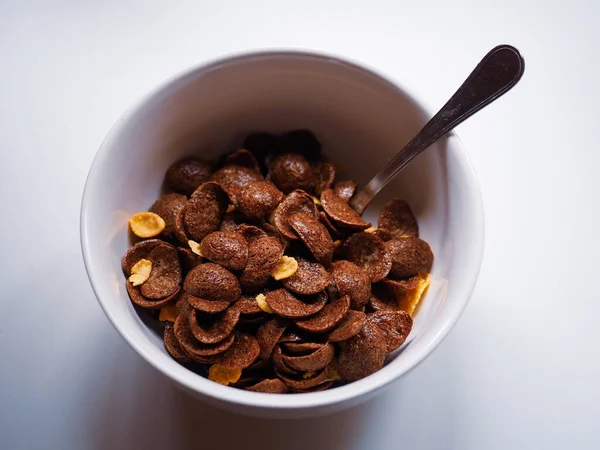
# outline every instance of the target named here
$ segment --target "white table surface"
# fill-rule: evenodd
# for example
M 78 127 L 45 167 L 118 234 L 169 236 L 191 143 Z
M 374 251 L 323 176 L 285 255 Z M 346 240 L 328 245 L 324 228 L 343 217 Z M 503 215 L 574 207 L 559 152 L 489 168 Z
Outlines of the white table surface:
M 216 1 L 162 2 L 145 0 L 53 1 L 1 0 L 0 5 L 0 337 L 0 449 L 15 449 L 248 448 L 267 449 L 600 449 L 600 296 L 595 285 L 598 278 L 600 166 L 598 143 L 600 105 L 600 4 L 595 0 L 518 0 L 391 1 Z M 129 105 L 161 81 L 208 58 L 245 49 L 291 46 L 322 49 L 368 62 L 401 81 L 433 111 L 445 101 L 489 48 L 504 42 L 518 46 L 527 60 L 526 74 L 516 89 L 457 129 L 480 177 L 486 210 L 486 251 L 479 281 L 469 306 L 450 335 L 424 363 L 396 383 L 380 398 L 340 414 L 301 421 L 276 421 L 236 416 L 207 407 L 176 389 L 129 348 L 109 323 L 96 302 L 86 276 L 79 247 L 79 207 L 86 174 L 97 149 L 108 129 Z

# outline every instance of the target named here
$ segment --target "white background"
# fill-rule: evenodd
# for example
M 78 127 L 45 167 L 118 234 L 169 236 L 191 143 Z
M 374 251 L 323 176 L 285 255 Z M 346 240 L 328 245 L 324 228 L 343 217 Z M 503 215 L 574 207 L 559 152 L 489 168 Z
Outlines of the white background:
M 600 298 L 598 286 L 600 163 L 598 140 L 600 113 L 600 3 L 596 1 L 511 0 L 395 1 L 216 1 L 162 2 L 146 0 L 62 1 L 0 0 L 0 427 L 0 449 L 256 448 L 261 449 L 600 449 Z M 469 306 L 453 331 L 429 358 L 374 401 L 339 414 L 302 421 L 277 421 L 239 417 L 213 409 L 176 390 L 127 346 L 101 312 L 87 280 L 79 247 L 79 207 L 85 177 L 99 144 L 120 113 L 164 79 L 207 59 L 233 51 L 273 47 L 296 47 L 320 49 L 363 60 L 400 81 L 432 111 L 443 104 L 488 49 L 501 42 L 516 45 L 527 59 L 523 81 L 510 93 L 456 130 L 471 156 L 481 182 L 486 212 L 486 250 L 480 278 Z

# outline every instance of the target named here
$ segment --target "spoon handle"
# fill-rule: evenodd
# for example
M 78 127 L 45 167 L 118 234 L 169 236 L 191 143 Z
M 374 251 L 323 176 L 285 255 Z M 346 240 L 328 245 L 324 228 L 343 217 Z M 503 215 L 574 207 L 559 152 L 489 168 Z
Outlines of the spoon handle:
M 350 202 L 353 208 L 361 214 L 379 191 L 401 170 L 420 153 L 472 115 L 486 106 L 501 96 L 513 87 L 520 79 L 524 71 L 524 60 L 517 49 L 509 45 L 501 45 L 492 49 L 480 62 L 451 98 L 440 110 L 402 150 L 391 159 L 359 193 Z

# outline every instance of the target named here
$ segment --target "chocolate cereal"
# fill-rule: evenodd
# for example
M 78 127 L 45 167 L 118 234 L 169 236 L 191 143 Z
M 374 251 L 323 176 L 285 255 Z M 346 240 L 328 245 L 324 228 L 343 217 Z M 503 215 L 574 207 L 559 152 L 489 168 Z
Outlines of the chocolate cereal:
M 185 208 L 181 211 L 183 223 L 184 231 L 187 238 L 182 244 L 187 244 L 187 240 L 193 240 L 199 243 L 205 237 L 219 228 L 223 216 L 227 208 L 229 201 L 226 193 L 217 183 L 209 182 L 201 185 L 192 195 Z M 177 233 L 177 217 L 175 227 Z
M 186 276 L 183 286 L 185 291 L 197 297 L 207 300 L 211 300 L 232 302 L 237 300 L 241 294 L 240 284 L 236 276 L 226 269 L 214 263 L 205 263 L 196 267 Z
M 212 172 L 212 164 L 196 158 L 187 158 L 176 162 L 170 166 L 165 175 L 165 183 L 171 190 L 184 195 L 189 196 L 203 183 L 209 180 Z
M 330 296 L 337 297 L 348 295 L 351 301 L 351 308 L 356 309 L 362 308 L 369 300 L 371 292 L 371 281 L 369 275 L 364 269 L 349 261 L 342 260 L 333 263 L 332 270 L 332 284 L 328 289 Z
M 274 348 L 281 336 L 289 325 L 289 322 L 278 317 L 274 317 L 274 318 L 260 326 L 256 334 L 257 340 L 260 347 L 260 353 L 259 357 L 262 359 L 269 359 Z
M 335 352 L 332 344 L 328 343 L 322 345 L 319 349 L 307 355 L 299 356 L 293 356 L 283 355 L 283 360 L 287 366 L 299 371 L 308 372 L 312 372 L 320 370 L 326 367 L 332 360 Z
M 345 201 L 342 198 L 338 197 L 332 189 L 328 189 L 323 191 L 320 198 L 321 203 L 325 212 L 332 221 L 338 226 L 343 228 L 347 228 L 355 230 L 361 230 L 369 228 L 372 225 L 368 222 L 365 222 L 359 214 Z
M 284 153 L 275 157 L 269 166 L 269 172 L 268 177 L 283 193 L 288 194 L 295 190 L 313 191 L 316 181 L 312 166 L 308 160 L 300 154 L 294 153 Z
M 219 313 L 226 310 L 230 306 L 231 302 L 227 301 L 219 300 L 208 300 L 194 296 L 188 293 L 185 294 L 187 301 L 190 306 L 199 311 L 211 314 Z
M 277 206 L 281 201 L 283 197 L 283 193 L 276 187 L 272 183 L 264 181 L 255 181 L 242 188 L 231 189 L 234 194 L 234 200 L 233 202 L 243 216 L 252 221 L 257 221 L 269 215 Z
M 260 132 L 245 137 L 242 149 L 223 153 L 214 172 L 213 165 L 192 157 L 174 163 L 165 174 L 165 191 L 147 211 L 134 212 L 128 222 L 134 241 L 121 260 L 128 295 L 137 312 L 149 310 L 146 319 L 165 329 L 161 334 L 167 354 L 199 375 L 220 384 L 259 393 L 315 393 L 359 380 L 382 368 L 388 355 L 407 343 L 415 311 L 430 284 L 433 253 L 427 243 L 418 237 L 418 225 L 409 205 L 397 198 L 387 203 L 379 215 L 378 228 L 372 227 L 349 205 L 357 189 L 356 181 L 336 181 L 336 166 L 321 151 L 321 144 L 310 130 L 295 130 L 279 135 Z
M 412 329 L 413 321 L 409 313 L 401 310 L 397 311 L 389 311 L 381 310 L 367 314 L 367 322 L 377 326 L 383 333 L 386 345 L 386 352 L 389 353 L 400 347 L 405 341 Z
M 236 332 L 235 339 L 231 347 L 217 357 L 215 362 L 221 366 L 231 369 L 244 369 L 252 364 L 258 357 L 260 349 L 257 341 L 253 336 L 240 332 Z
M 203 257 L 230 270 L 242 270 L 246 265 L 248 258 L 248 245 L 246 239 L 239 233 L 232 231 L 216 231 L 206 236 L 200 243 L 200 249 Z
M 378 221 L 378 227 L 390 233 L 393 238 L 399 238 L 403 236 L 419 237 L 419 230 L 417 221 L 410 207 L 405 201 L 397 199 L 393 199 L 386 204 L 380 213 Z
M 328 335 L 328 340 L 331 342 L 338 342 L 345 341 L 358 334 L 362 328 L 366 320 L 366 314 L 360 311 L 349 310 L 337 327 L 332 330 Z
M 356 381 L 365 377 L 377 371 L 383 367 L 386 351 L 386 342 L 383 332 L 376 326 L 367 321 L 358 334 L 340 344 L 341 349 L 338 360 L 338 371 L 340 376 L 347 381 Z
M 167 237 L 172 237 L 175 229 L 175 220 L 177 215 L 185 206 L 187 202 L 187 199 L 185 195 L 176 193 L 170 193 L 162 196 L 151 206 L 150 211 L 159 215 L 165 222 L 166 226 L 162 233 Z
M 283 394 L 287 393 L 289 390 L 285 384 L 281 380 L 277 379 L 265 379 L 254 385 L 246 387 L 246 390 L 254 392 L 268 393 Z
M 357 183 L 352 180 L 347 180 L 336 183 L 333 188 L 334 194 L 346 203 L 350 201 L 354 194 L 357 187 Z
M 266 300 L 270 308 L 281 317 L 293 319 L 299 319 L 308 317 L 320 311 L 325 305 L 327 301 L 327 296 L 323 291 L 316 295 L 297 297 L 285 289 L 278 289 L 271 292 L 266 296 Z
M 248 262 L 240 277 L 240 283 L 245 292 L 253 293 L 264 287 L 269 280 L 274 269 L 279 263 L 284 251 L 285 247 L 278 239 L 272 237 L 258 238 L 249 245 L 248 258 Z
M 188 314 L 189 327 L 195 339 L 204 344 L 215 344 L 227 338 L 233 331 L 239 319 L 240 314 L 236 309 L 231 308 L 220 314 L 207 314 L 192 310 Z
M 149 309 L 159 309 L 166 305 L 167 305 L 176 301 L 181 291 L 181 288 L 179 288 L 172 294 L 166 297 L 156 300 L 149 299 L 142 295 L 139 286 L 133 286 L 128 280 L 126 283 L 126 289 L 131 300 L 134 304 L 142 308 Z
M 295 274 L 282 280 L 283 285 L 289 290 L 297 294 L 306 295 L 315 294 L 325 289 L 329 283 L 329 274 L 321 264 L 310 262 L 305 259 L 300 257 L 296 257 L 298 268 Z
M 262 180 L 262 175 L 258 172 L 247 167 L 235 165 L 229 165 L 218 170 L 211 176 L 211 181 L 218 183 L 226 192 L 230 191 L 232 187 L 237 187 L 242 188 L 247 186 L 253 182 Z
M 297 320 L 295 323 L 298 328 L 310 333 L 323 333 L 329 331 L 335 327 L 344 319 L 350 308 L 350 297 L 346 295 L 328 304 L 319 312 L 311 318 L 302 320 Z
M 387 276 L 392 266 L 392 259 L 386 247 L 386 243 L 379 238 L 371 233 L 361 232 L 351 236 L 344 242 L 344 252 L 346 259 L 352 262 L 366 270 L 370 277 L 372 282 L 376 282 L 381 280 Z
M 327 267 L 331 264 L 333 256 L 333 241 L 329 233 L 323 224 L 312 215 L 304 214 L 296 214 L 289 217 L 288 223 L 300 238 L 318 262 Z
M 142 259 L 147 259 L 151 251 L 158 245 L 166 243 L 159 239 L 147 239 L 139 242 L 129 247 L 122 259 L 122 270 L 126 277 L 131 276 L 131 269 L 136 263 Z
M 392 264 L 390 274 L 391 278 L 398 279 L 408 278 L 420 273 L 430 273 L 433 262 L 433 253 L 428 243 L 417 237 L 406 237 L 392 240 L 386 243 L 387 250 L 391 256 Z
M 153 248 L 149 254 L 147 259 L 152 263 L 152 269 L 149 277 L 141 286 L 140 292 L 144 297 L 155 300 L 164 298 L 171 295 L 180 289 L 182 275 L 177 250 L 173 246 L 166 244 L 160 244 Z
M 174 324 L 170 322 L 166 322 L 164 330 L 164 343 L 166 351 L 177 361 L 184 364 L 188 363 L 192 361 L 191 357 L 184 351 L 179 342 L 175 336 L 174 328 Z
M 290 225 L 289 221 L 292 216 L 296 214 L 305 214 L 316 219 L 318 216 L 318 211 L 311 196 L 302 190 L 295 190 L 285 197 L 285 198 L 273 212 L 271 220 L 272 224 L 277 228 L 280 233 L 288 239 L 294 240 L 299 239 L 294 230 Z

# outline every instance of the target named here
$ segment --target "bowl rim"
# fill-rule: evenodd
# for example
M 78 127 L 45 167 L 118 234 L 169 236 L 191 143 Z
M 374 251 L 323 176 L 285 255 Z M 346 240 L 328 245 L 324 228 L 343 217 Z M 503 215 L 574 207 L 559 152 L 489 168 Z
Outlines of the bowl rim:
M 457 150 L 454 154 L 455 160 L 469 185 L 475 235 L 471 236 L 471 246 L 465 259 L 469 262 L 470 269 L 467 273 L 463 295 L 463 301 L 448 314 L 440 325 L 437 333 L 406 368 L 395 370 L 381 370 L 366 378 L 335 389 L 300 395 L 278 395 L 258 393 L 236 389 L 210 382 L 174 362 L 188 374 L 164 365 L 153 358 L 144 348 L 145 344 L 138 342 L 119 322 L 99 293 L 98 285 L 102 283 L 95 275 L 89 242 L 90 238 L 87 217 L 91 206 L 89 199 L 100 164 L 106 156 L 112 140 L 136 113 L 149 101 L 170 86 L 183 81 L 188 77 L 216 68 L 224 64 L 259 58 L 309 58 L 342 64 L 383 81 L 402 94 L 414 110 L 425 117 L 433 116 L 402 83 L 364 62 L 355 60 L 345 55 L 338 55 L 320 50 L 288 48 L 274 48 L 266 50 L 240 51 L 217 56 L 183 70 L 162 82 L 140 98 L 121 115 L 109 131 L 98 149 L 88 172 L 82 196 L 80 215 L 80 238 L 82 253 L 87 275 L 97 300 L 112 325 L 128 344 L 154 368 L 190 391 L 220 402 L 257 409 L 265 408 L 287 410 L 298 410 L 329 406 L 374 394 L 382 388 L 415 368 L 436 349 L 457 322 L 469 301 L 477 281 L 483 257 L 485 231 L 483 201 L 480 185 L 470 159 L 461 141 L 453 131 L 448 135 L 457 140 L 453 145 Z M 207 384 L 193 381 L 197 379 L 205 380 Z

